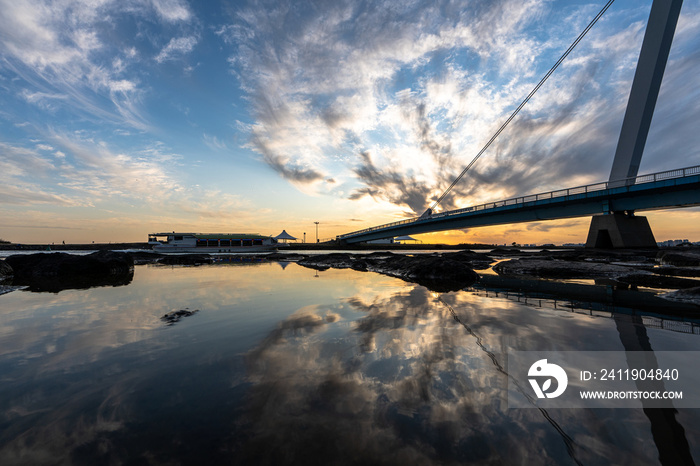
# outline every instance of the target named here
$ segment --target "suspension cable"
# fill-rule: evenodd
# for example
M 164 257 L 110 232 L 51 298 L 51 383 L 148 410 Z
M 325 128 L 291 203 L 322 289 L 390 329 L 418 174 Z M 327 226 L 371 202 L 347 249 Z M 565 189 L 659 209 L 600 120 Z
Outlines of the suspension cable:
M 571 52 L 598 20 L 607 10 L 615 0 L 609 0 L 593 19 L 540 81 L 490 139 L 486 144 L 469 163 L 460 174 L 433 204 L 423 215 L 432 213 L 440 203 L 461 179 L 480 157 L 488 148 L 528 102 L 531 98 Z

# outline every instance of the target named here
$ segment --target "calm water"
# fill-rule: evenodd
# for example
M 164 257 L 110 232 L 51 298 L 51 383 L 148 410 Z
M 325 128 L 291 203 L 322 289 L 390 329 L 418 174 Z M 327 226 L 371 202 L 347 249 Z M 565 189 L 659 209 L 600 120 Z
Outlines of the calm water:
M 183 267 L 137 266 L 130 285 L 44 293 L 17 291 L 0 296 L 0 464 L 535 464 L 658 464 L 683 447 L 698 461 L 700 457 L 700 410 L 656 411 L 637 409 L 507 409 L 506 349 L 559 351 L 624 350 L 620 337 L 623 327 L 647 336 L 654 351 L 700 350 L 698 327 L 688 321 L 610 314 L 609 309 L 547 299 L 528 300 L 517 294 L 475 289 L 438 295 L 422 287 L 380 275 L 344 270 L 317 272 L 290 263 Z M 164 313 L 187 308 L 200 311 L 169 327 L 159 319 Z M 675 425 L 675 434 L 665 439 L 657 433 Z

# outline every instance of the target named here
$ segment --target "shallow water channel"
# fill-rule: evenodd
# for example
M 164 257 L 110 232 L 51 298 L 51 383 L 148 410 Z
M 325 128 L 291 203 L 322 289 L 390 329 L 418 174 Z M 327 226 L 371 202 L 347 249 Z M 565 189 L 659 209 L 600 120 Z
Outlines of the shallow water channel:
M 562 298 L 531 296 L 480 286 L 440 295 L 418 285 L 373 273 L 334 269 L 319 272 L 290 263 L 229 263 L 195 267 L 138 265 L 129 285 L 45 293 L 16 291 L 0 296 L 0 464 L 647 464 L 678 464 L 691 458 L 700 461 L 700 409 L 602 409 L 509 409 L 507 351 L 625 351 L 627 335 L 635 335 L 648 351 L 700 351 L 700 320 L 683 317 L 666 318 L 655 313 Z M 165 313 L 182 309 L 199 311 L 171 325 L 160 319 Z

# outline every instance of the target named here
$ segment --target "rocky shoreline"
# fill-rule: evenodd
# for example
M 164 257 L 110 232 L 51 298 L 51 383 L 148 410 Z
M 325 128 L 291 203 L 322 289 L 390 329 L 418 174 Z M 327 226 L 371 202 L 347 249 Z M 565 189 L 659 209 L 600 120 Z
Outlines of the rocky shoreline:
M 302 266 L 318 270 L 333 268 L 348 268 L 359 271 L 380 273 L 422 285 L 437 293 L 461 290 L 480 281 L 479 271 L 507 278 L 539 280 L 592 280 L 597 284 L 620 290 L 647 288 L 665 291 L 658 295 L 670 301 L 690 303 L 700 306 L 700 249 L 616 251 L 578 249 L 565 251 L 545 250 L 535 252 L 523 251 L 513 248 L 496 248 L 487 253 L 478 253 L 468 250 L 413 254 L 398 254 L 386 251 L 317 254 L 299 253 L 279 253 L 238 256 L 221 256 L 202 254 L 165 255 L 147 251 L 118 252 L 114 251 L 99 251 L 83 256 L 60 253 L 47 253 L 14 255 L 0 262 L 0 281 L 6 291 L 11 287 L 27 287 L 34 291 L 59 291 L 63 289 L 126 285 L 133 279 L 133 265 L 149 264 L 194 266 L 229 261 L 256 261 L 295 262 Z
M 23 254 L 10 256 L 0 263 L 0 283 L 7 286 L 14 286 L 27 287 L 32 291 L 58 292 L 67 289 L 84 289 L 97 286 L 121 286 L 130 283 L 133 278 L 134 266 L 133 257 L 127 253 L 108 251 L 98 251 L 88 255 L 76 255 L 58 252 L 50 253 Z

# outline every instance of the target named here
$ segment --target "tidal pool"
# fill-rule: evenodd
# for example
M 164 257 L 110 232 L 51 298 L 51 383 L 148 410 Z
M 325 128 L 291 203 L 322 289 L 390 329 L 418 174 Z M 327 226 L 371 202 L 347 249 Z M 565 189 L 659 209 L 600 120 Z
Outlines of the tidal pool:
M 438 294 L 423 287 L 381 275 L 347 270 L 314 271 L 291 263 L 236 263 L 193 267 L 138 266 L 129 285 L 45 293 L 16 291 L 0 296 L 0 464 L 466 464 L 678 464 L 700 458 L 700 410 L 691 409 L 579 409 L 509 409 L 507 351 L 629 351 L 629 334 L 644 342 L 647 351 L 700 351 L 700 327 L 694 318 L 667 318 L 651 313 L 586 306 L 579 301 L 530 297 L 476 287 L 457 292 Z M 165 313 L 183 309 L 197 312 L 171 325 L 160 319 Z

